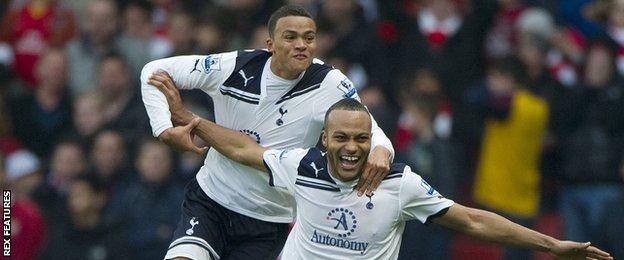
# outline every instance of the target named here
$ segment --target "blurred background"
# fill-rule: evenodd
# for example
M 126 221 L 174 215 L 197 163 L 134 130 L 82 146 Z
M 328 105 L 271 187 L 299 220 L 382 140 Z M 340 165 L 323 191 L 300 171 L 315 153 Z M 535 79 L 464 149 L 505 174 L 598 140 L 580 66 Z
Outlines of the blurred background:
M 202 156 L 174 152 L 151 136 L 148 119 L 140 98 L 138 75 L 143 65 L 150 60 L 176 55 L 216 53 L 244 48 L 263 48 L 268 35 L 266 25 L 270 13 L 285 3 L 303 5 L 313 14 L 318 25 L 317 57 L 341 70 L 354 82 L 362 99 L 394 144 L 397 162 L 406 162 L 444 195 L 466 205 L 489 209 L 524 225 L 559 238 L 590 242 L 624 259 L 624 85 L 624 0 L 392 0 L 300 0 L 282 1 L 260 0 L 162 0 L 140 1 L 74 0 L 9 0 L 0 2 L 0 185 L 13 191 L 12 253 L 14 259 L 162 259 L 178 219 L 185 184 L 204 162 Z M 498 247 L 438 228 L 409 222 L 404 235 L 401 259 L 551 259 L 547 254 Z M 182 99 L 198 114 L 211 119 L 212 103 L 203 92 L 185 91 Z

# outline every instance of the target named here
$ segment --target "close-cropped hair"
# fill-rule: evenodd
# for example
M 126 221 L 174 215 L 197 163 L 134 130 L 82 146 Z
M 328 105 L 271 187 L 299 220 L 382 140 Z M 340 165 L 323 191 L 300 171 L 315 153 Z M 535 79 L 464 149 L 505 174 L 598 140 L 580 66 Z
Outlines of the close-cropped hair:
M 369 112 L 367 108 L 361 103 L 357 100 L 352 98 L 345 98 L 335 103 L 331 106 L 330 107 L 325 114 L 325 124 L 327 123 L 329 115 L 335 110 L 357 111 L 361 111 L 366 113 L 368 114 Z
M 281 18 L 289 16 L 298 16 L 307 17 L 311 19 L 313 18 L 308 11 L 301 6 L 291 5 L 286 5 L 281 7 L 271 14 L 268 22 L 268 26 L 269 36 L 273 38 L 276 25 L 277 21 Z

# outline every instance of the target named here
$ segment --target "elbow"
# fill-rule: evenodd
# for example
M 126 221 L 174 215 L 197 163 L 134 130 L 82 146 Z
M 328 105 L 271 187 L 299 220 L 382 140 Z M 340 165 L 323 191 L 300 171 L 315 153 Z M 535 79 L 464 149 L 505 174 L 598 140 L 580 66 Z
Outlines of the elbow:
M 154 72 L 157 66 L 157 61 L 151 61 L 146 64 L 143 67 L 141 71 L 141 81 L 146 82 L 148 77 Z
M 164 64 L 160 58 L 159 60 L 155 60 L 151 61 L 144 65 L 141 71 L 141 80 L 144 84 L 147 81 L 148 77 L 152 75 L 155 72 L 160 71 L 158 70 L 166 71 Z

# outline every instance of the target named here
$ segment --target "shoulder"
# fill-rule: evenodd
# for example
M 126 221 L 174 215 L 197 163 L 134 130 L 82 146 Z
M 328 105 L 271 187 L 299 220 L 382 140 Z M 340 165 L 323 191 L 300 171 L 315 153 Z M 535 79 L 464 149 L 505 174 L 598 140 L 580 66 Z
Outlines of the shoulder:
M 310 148 L 305 155 L 301 160 L 298 167 L 298 175 L 312 178 L 324 180 L 333 183 L 335 183 L 329 175 L 326 156 L 326 153 L 317 148 Z
M 390 168 L 390 170 L 386 177 L 382 180 L 385 181 L 393 179 L 397 179 L 402 178 L 404 174 L 412 172 L 411 171 L 411 169 L 406 164 L 402 163 L 393 163 Z
M 236 65 L 234 71 L 237 71 L 248 65 L 260 64 L 264 65 L 265 62 L 271 57 L 271 53 L 264 49 L 249 49 L 243 50 L 234 51 L 236 59 Z
M 357 91 L 353 83 L 349 80 L 347 76 L 343 74 L 339 69 L 333 69 L 328 73 L 323 82 L 323 88 L 329 91 L 335 92 L 343 97 L 341 98 L 355 98 Z

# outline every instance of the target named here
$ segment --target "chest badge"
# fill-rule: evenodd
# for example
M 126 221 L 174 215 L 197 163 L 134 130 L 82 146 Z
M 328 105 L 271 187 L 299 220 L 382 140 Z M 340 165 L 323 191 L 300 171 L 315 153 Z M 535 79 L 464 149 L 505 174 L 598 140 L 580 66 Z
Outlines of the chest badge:
M 342 238 L 349 236 L 353 233 L 357 227 L 357 219 L 354 213 L 348 209 L 342 208 L 336 208 L 327 213 L 326 220 L 333 222 L 333 229 L 338 231 L 338 236 Z
M 285 114 L 289 111 L 282 108 L 284 107 L 280 107 L 279 110 L 280 116 L 276 121 L 276 125 L 279 126 L 283 125 L 284 122 L 282 118 L 283 118 L 284 114 Z
M 372 202 L 372 196 L 374 196 L 374 193 L 369 194 L 371 195 L 366 194 L 366 195 L 369 199 L 369 201 L 366 205 L 366 208 L 370 210 L 372 210 L 374 206 L 374 204 Z

